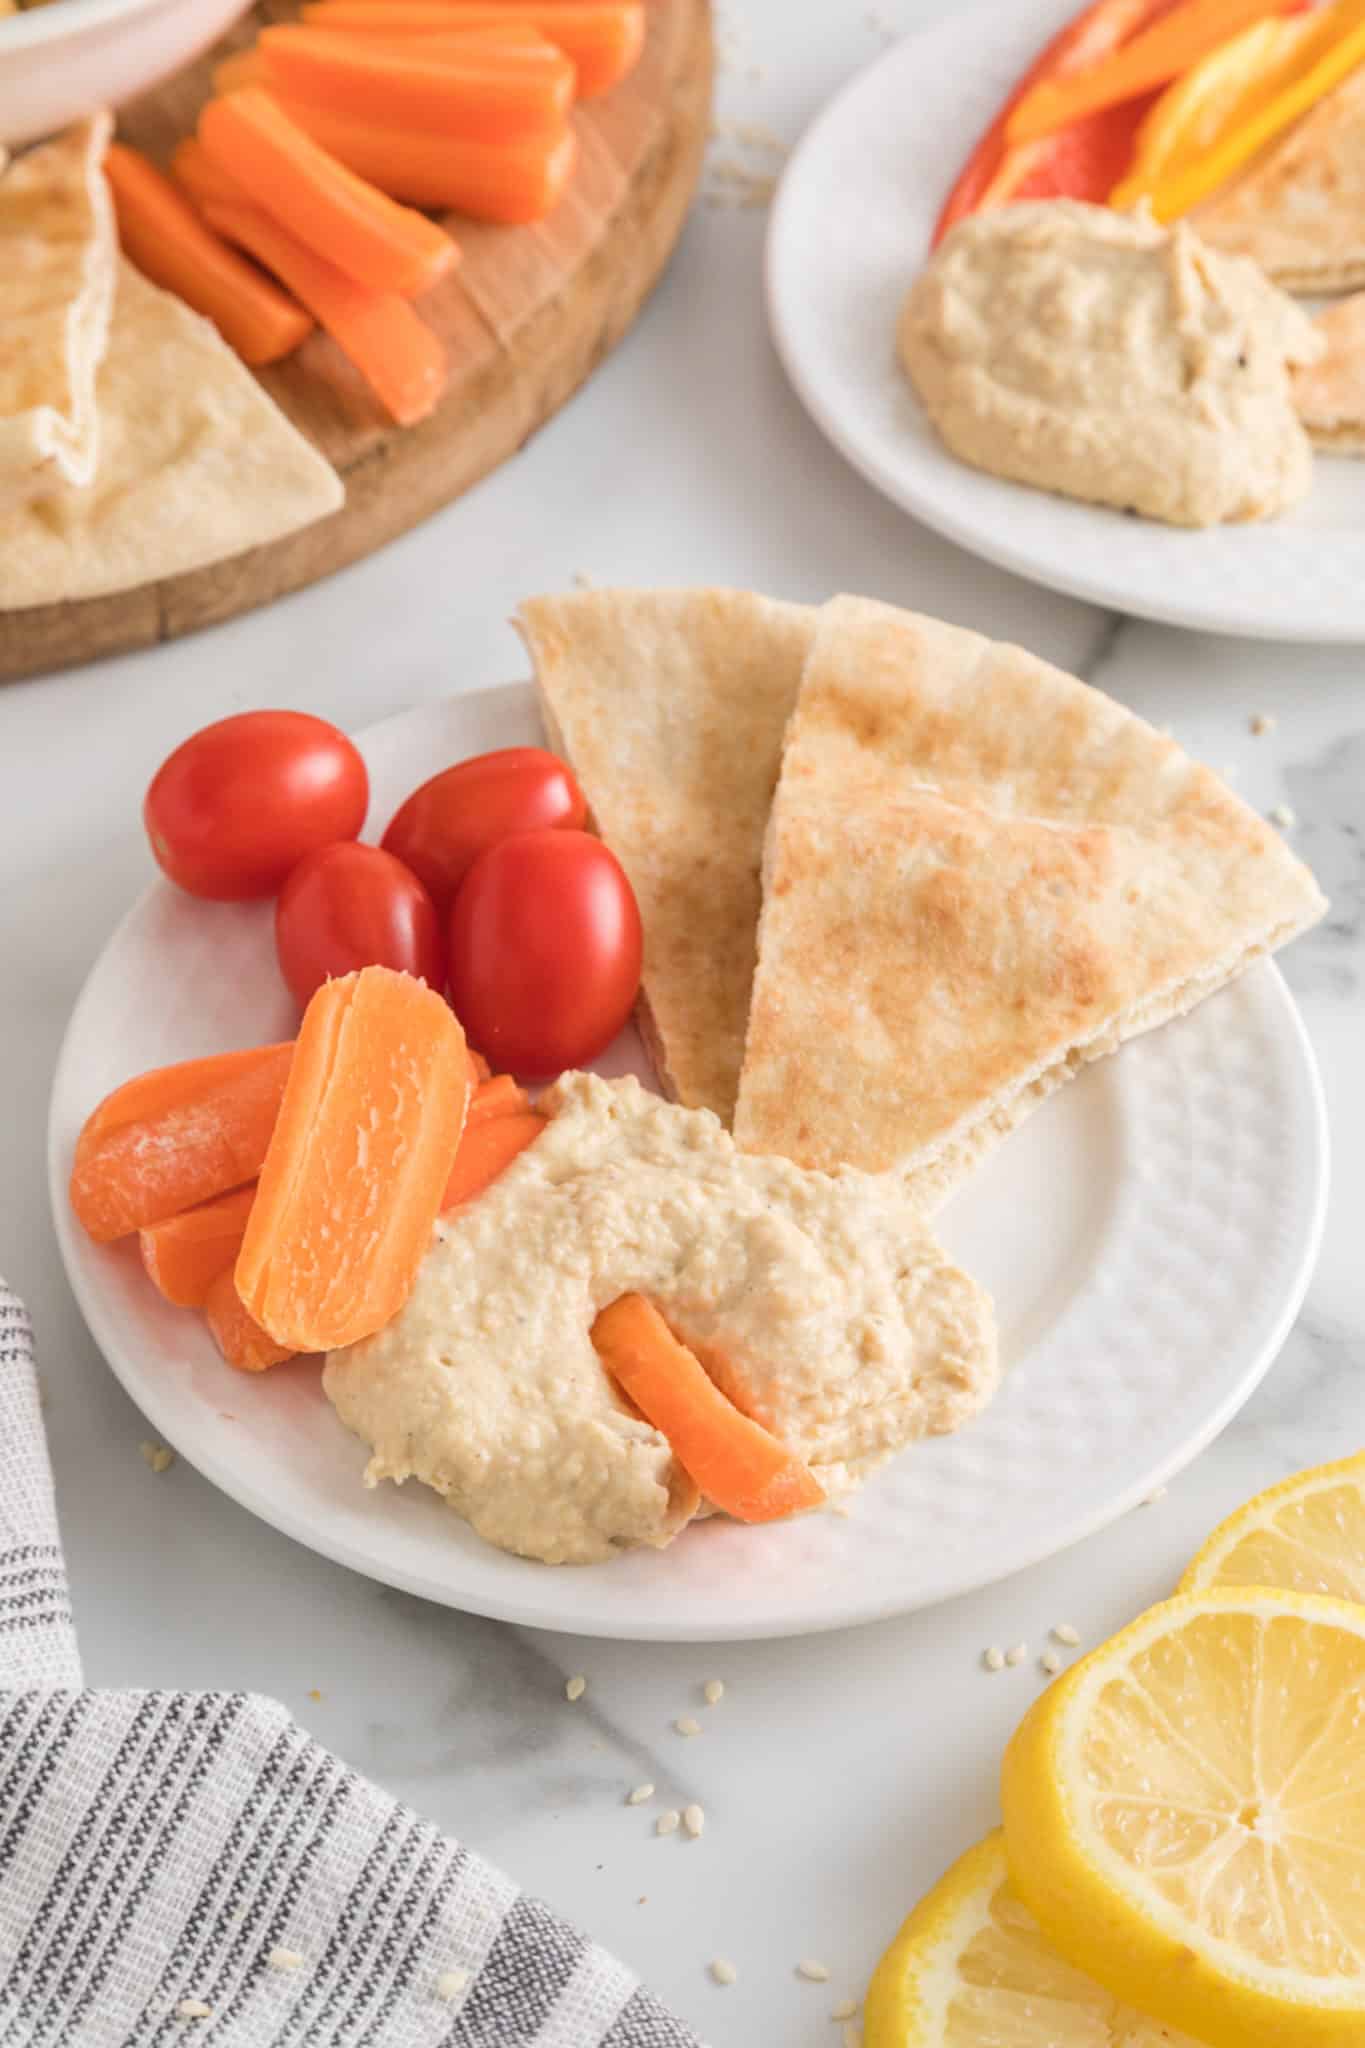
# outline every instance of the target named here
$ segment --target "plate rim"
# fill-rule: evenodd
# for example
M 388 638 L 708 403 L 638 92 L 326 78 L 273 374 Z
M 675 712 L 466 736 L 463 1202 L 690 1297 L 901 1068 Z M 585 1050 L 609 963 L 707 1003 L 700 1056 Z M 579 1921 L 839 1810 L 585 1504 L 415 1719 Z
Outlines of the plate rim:
M 1321 605 L 1290 627 L 1235 608 L 1118 594 L 1101 576 L 1068 570 L 1064 563 L 1043 569 L 1028 551 L 1011 547 L 1008 537 L 982 536 L 967 512 L 957 513 L 931 494 L 906 486 L 891 461 L 861 441 L 845 424 L 810 374 L 788 325 L 781 272 L 784 260 L 781 243 L 802 196 L 797 187 L 805 165 L 878 73 L 895 69 L 913 46 L 935 38 L 948 40 L 975 19 L 1016 17 L 1015 0 L 978 0 L 969 8 L 912 29 L 849 76 L 811 118 L 785 162 L 772 203 L 763 248 L 763 293 L 769 334 L 788 381 L 813 423 L 849 465 L 906 515 L 973 556 L 1033 584 L 1121 616 L 1197 631 L 1280 644 L 1354 645 L 1365 636 L 1365 616 L 1338 621 Z M 1270 531 L 1276 522 L 1251 522 L 1253 530 Z M 1063 503 L 1098 512 L 1106 509 L 1064 499 Z M 1232 531 L 1226 524 L 1210 532 Z
M 69 1168 L 62 1155 L 57 1110 L 99 970 L 126 928 L 165 884 L 155 877 L 129 904 L 90 964 L 63 1031 L 49 1096 L 46 1141 L 48 1196 L 63 1273 L 100 1356 L 136 1408 L 190 1465 L 230 1499 L 267 1525 L 333 1563 L 442 1607 L 528 1627 L 604 1640 L 707 1642 L 783 1640 L 865 1626 L 932 1607 L 993 1585 L 1078 1545 L 1131 1510 L 1200 1455 L 1252 1395 L 1276 1360 L 1307 1294 L 1324 1232 L 1330 1177 L 1330 1130 L 1319 1066 L 1301 1012 L 1274 960 L 1263 960 L 1272 997 L 1304 1078 L 1311 1121 L 1304 1143 L 1310 1148 L 1311 1194 L 1298 1258 L 1281 1304 L 1234 1384 L 1167 1457 L 1102 1504 L 1071 1518 L 1060 1518 L 1000 1569 L 981 1564 L 948 1574 L 930 1599 L 889 1594 L 863 1602 L 852 1615 L 845 1607 L 812 1609 L 798 1621 L 717 1618 L 703 1627 L 681 1626 L 665 1618 L 585 1621 L 556 1611 L 548 1598 L 458 1593 L 400 1565 L 382 1565 L 254 1483 L 241 1465 L 198 1442 L 190 1451 L 175 1442 L 176 1427 L 165 1427 L 157 1381 L 144 1381 L 129 1371 L 103 1297 L 85 1271 L 67 1192 Z M 451 702 L 533 695 L 533 685 L 522 681 L 430 699 L 359 728 L 351 735 L 359 742 L 402 724 L 419 722 Z

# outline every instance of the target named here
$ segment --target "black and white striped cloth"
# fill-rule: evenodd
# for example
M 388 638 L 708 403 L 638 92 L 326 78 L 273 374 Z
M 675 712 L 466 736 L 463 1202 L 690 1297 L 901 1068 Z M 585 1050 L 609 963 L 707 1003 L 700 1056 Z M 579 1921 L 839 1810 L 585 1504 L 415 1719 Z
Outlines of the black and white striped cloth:
M 343 1765 L 269 1699 L 247 1694 L 83 1690 L 37 1391 L 28 1317 L 0 1281 L 0 2048 L 309 2048 L 697 2048 L 696 2039 L 618 1964 L 484 1862 Z

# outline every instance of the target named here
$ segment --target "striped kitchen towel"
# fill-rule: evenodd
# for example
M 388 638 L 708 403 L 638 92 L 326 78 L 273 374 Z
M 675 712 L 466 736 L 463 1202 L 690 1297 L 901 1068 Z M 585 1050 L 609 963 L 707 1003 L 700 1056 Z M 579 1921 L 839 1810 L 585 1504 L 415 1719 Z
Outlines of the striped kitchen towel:
M 271 1700 L 247 1694 L 83 1690 L 39 1407 L 29 1324 L 23 1308 L 0 1281 L 0 2048 L 328 2048 L 698 2048 L 693 2036 L 619 1965 L 486 1863 L 340 1763 Z

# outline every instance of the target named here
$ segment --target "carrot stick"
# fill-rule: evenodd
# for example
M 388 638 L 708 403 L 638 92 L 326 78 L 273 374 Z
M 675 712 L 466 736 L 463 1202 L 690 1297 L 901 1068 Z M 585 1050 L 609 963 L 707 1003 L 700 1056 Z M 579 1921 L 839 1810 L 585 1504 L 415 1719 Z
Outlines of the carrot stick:
M 628 1293 L 603 1310 L 592 1325 L 592 1341 L 608 1373 L 649 1422 L 664 1434 L 680 1464 L 707 1499 L 738 1520 L 754 1523 L 776 1520 L 821 1505 L 827 1496 L 806 1465 L 773 1435 L 734 1407 L 714 1385 L 696 1356 L 676 1338 L 655 1306 L 641 1295 Z
M 608 91 L 634 68 L 643 48 L 646 12 L 641 0 L 526 0 L 507 5 L 498 0 L 312 0 L 302 8 L 303 21 L 315 27 L 341 32 L 380 33 L 392 37 L 446 32 L 448 28 L 472 28 L 512 18 L 527 22 L 558 47 L 576 66 L 578 98 L 591 98 Z
M 277 360 L 296 349 L 314 326 L 305 310 L 210 230 L 173 184 L 141 154 L 115 141 L 107 149 L 103 164 L 113 198 L 122 248 L 142 272 L 212 320 L 232 348 L 249 364 L 260 365 Z
M 102 1099 L 88 1117 L 76 1142 L 77 1162 L 92 1155 L 97 1140 L 118 1127 L 168 1112 L 195 1100 L 222 1084 L 232 1082 L 264 1065 L 271 1065 L 284 1048 L 277 1044 L 211 1055 L 158 1068 L 128 1080 Z
M 198 136 L 214 163 L 236 180 L 271 217 L 288 222 L 291 233 L 355 281 L 374 291 L 414 296 L 432 285 L 456 262 L 456 245 L 444 229 L 414 210 L 399 205 L 338 162 L 283 113 L 267 93 L 253 86 L 208 103 L 199 119 Z
M 545 1119 L 534 1111 L 505 1113 L 467 1122 L 441 1200 L 441 1213 L 476 1198 L 545 1130 Z
M 259 54 L 254 48 L 239 50 L 221 61 L 212 71 L 211 80 L 214 93 L 221 95 L 248 85 L 261 85 L 265 83 L 265 67 Z
M 254 1182 L 234 1192 L 214 1199 L 139 1232 L 139 1248 L 146 1272 L 163 1296 L 175 1306 L 202 1308 L 211 1282 L 236 1259 L 256 1190 Z
M 259 1373 L 296 1355 L 294 1351 L 277 1343 L 250 1314 L 241 1301 L 236 1289 L 233 1268 L 229 1265 L 217 1275 L 206 1291 L 203 1308 L 210 1331 L 225 1359 L 234 1369 L 249 1373 Z
M 263 30 L 259 44 L 272 85 L 287 96 L 327 106 L 336 113 L 492 141 L 563 126 L 574 97 L 574 67 L 562 53 L 542 37 L 525 47 L 474 44 L 461 54 L 453 43 L 436 55 L 362 37 L 289 25 Z
M 1043 79 L 1021 98 L 1006 123 L 1007 141 L 1020 143 L 1046 135 L 1083 116 L 1117 104 L 1172 80 L 1236 33 L 1265 16 L 1285 12 L 1286 0 L 1187 0 L 1097 64 L 1067 77 Z
M 469 1109 L 467 1124 L 483 1122 L 492 1118 L 521 1113 L 532 1114 L 530 1100 L 526 1092 L 511 1075 L 503 1074 L 488 1080 L 477 1087 Z
M 170 161 L 171 175 L 201 212 L 206 205 L 217 202 L 232 204 L 245 202 L 244 190 L 215 164 L 196 137 L 190 136 L 182 139 L 173 151 Z
M 216 230 L 249 250 L 266 267 L 282 278 L 313 312 L 397 422 L 412 426 L 435 408 L 445 384 L 446 363 L 443 345 L 403 297 L 368 291 L 297 240 L 258 207 L 207 202 L 205 213 Z
M 476 1088 L 484 1082 L 493 1079 L 492 1071 L 488 1061 L 482 1054 L 470 1047 L 467 1051 L 475 1086 Z
M 378 966 L 322 984 L 305 1011 L 294 1060 L 235 1271 L 237 1292 L 249 1314 L 281 1345 L 307 1351 L 340 1348 L 376 1332 L 403 1306 L 425 1253 L 462 1133 L 470 1089 L 464 1034 L 444 1000 L 412 976 Z
M 142 1078 L 118 1095 L 137 1105 L 133 1115 L 114 1114 L 112 1097 L 96 1111 L 77 1145 L 70 1185 L 72 1208 L 91 1236 L 103 1243 L 164 1220 L 252 1180 L 266 1154 L 291 1062 L 294 1047 L 285 1043 L 248 1055 L 226 1056 L 233 1064 L 219 1067 L 216 1062 L 187 1062 L 197 1075 L 173 1067 Z
M 340 161 L 394 198 L 415 205 L 457 210 L 497 224 L 522 224 L 546 218 L 560 203 L 577 163 L 578 143 L 574 129 L 545 130 L 499 143 L 433 134 L 338 114 L 327 108 L 282 95 L 278 102 L 295 122 Z

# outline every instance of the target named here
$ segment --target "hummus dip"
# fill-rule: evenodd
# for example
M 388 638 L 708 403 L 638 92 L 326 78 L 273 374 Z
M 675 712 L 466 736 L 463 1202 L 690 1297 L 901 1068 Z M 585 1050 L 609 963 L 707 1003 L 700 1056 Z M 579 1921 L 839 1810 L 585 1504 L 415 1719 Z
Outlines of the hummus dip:
M 1315 360 L 1322 346 L 1308 318 L 1247 259 L 1212 251 L 1184 222 L 1168 228 L 1100 206 L 1058 200 L 1016 204 L 969 217 L 950 233 L 906 298 L 899 329 L 899 356 L 937 431 L 952 452 L 973 466 L 1020 482 L 1188 527 L 1271 517 L 1301 499 L 1310 485 L 1311 449 L 1292 402 L 1290 367 Z
M 373 1447 L 365 1483 L 416 1477 L 432 1487 L 491 1544 L 548 1563 L 594 1563 L 637 1545 L 665 1546 L 704 1505 L 662 1436 L 619 1395 L 589 1340 L 596 1313 L 627 1291 L 648 1295 L 732 1397 L 807 1459 L 831 1498 L 847 1490 L 894 1451 L 920 1436 L 957 1429 L 987 1402 L 998 1378 L 990 1300 L 943 1254 L 895 1178 L 806 1172 L 786 1160 L 742 1155 L 713 1113 L 666 1104 L 629 1079 L 610 1082 L 581 1072 L 564 1077 L 542 1101 L 548 1128 L 483 1195 L 441 1220 L 406 1307 L 377 1335 L 328 1356 L 323 1385 L 343 1422 Z

